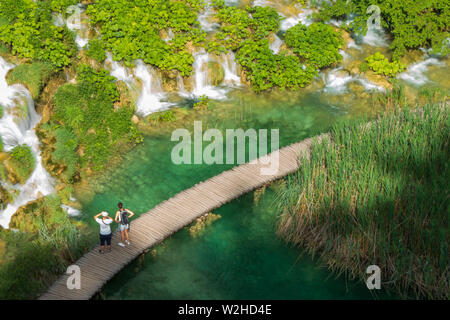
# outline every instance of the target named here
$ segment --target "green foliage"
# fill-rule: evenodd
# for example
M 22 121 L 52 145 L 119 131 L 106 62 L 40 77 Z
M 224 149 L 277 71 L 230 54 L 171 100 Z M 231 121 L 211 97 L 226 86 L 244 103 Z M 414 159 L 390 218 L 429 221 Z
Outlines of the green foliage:
M 256 43 L 254 42 L 248 42 L 237 52 L 236 59 L 243 68 L 255 91 L 259 92 L 277 86 L 281 88 L 290 88 L 292 89 L 307 86 L 317 73 L 317 71 L 309 65 L 303 64 L 297 56 L 280 54 L 275 54 L 270 50 L 268 40 L 262 40 Z
M 28 204 L 20 209 L 12 218 L 10 227 L 20 229 L 19 233 L 0 229 L 0 240 L 7 242 L 6 258 L 4 263 L 0 264 L 0 299 L 34 299 L 40 294 L 55 280 L 57 275 L 64 272 L 68 265 L 72 264 L 87 249 L 87 234 L 83 232 L 83 228 L 81 223 L 71 220 L 61 207 L 61 200 L 55 196 L 48 196 Z
M 60 127 L 55 131 L 56 141 L 55 146 L 54 144 L 55 149 L 52 153 L 52 157 L 56 160 L 65 164 L 66 167 L 65 174 L 68 181 L 76 172 L 76 167 L 79 161 L 79 155 L 77 154 L 78 140 L 76 135 L 70 130 L 64 127 Z
M 187 51 L 188 43 L 195 45 L 205 40 L 205 34 L 200 28 L 197 18 L 197 14 L 203 7 L 203 3 L 197 0 L 185 1 L 153 0 L 155 1 L 139 0 L 132 1 L 124 0 L 100 0 L 89 6 L 87 12 L 91 19 L 91 23 L 99 27 L 106 49 L 112 52 L 114 60 L 119 61 L 123 60 L 127 65 L 132 65 L 133 60 L 142 59 L 145 63 L 153 65 L 163 70 L 179 70 L 183 76 L 191 75 L 192 70 L 193 56 Z M 160 37 L 159 30 L 172 30 L 174 38 L 166 42 Z
M 175 121 L 175 116 L 172 110 L 168 110 L 166 111 L 153 113 L 148 116 L 147 120 L 154 123 L 163 122 L 171 122 Z
M 309 26 L 299 24 L 287 30 L 285 36 L 286 45 L 293 50 L 293 52 L 309 63 L 317 68 L 321 68 L 333 65 L 341 61 L 343 57 L 339 54 L 339 50 L 343 45 L 343 40 L 341 34 L 334 30 L 332 26 L 321 23 L 314 23 Z
M 85 96 L 94 95 L 101 95 L 107 101 L 115 102 L 119 100 L 119 93 L 116 86 L 116 78 L 110 75 L 108 71 L 104 69 L 97 71 L 89 66 L 81 64 L 78 69 L 77 80 L 79 81 L 81 90 Z
M 6 161 L 8 161 L 9 165 L 13 170 L 16 177 L 19 183 L 24 184 L 30 176 L 34 170 L 36 165 L 36 160 L 30 147 L 26 145 L 20 145 L 13 148 L 10 152 L 10 158 Z
M 62 14 L 66 14 L 67 12 L 67 8 L 80 2 L 79 0 L 50 0 L 50 6 L 52 10 L 52 11 L 62 13 Z
M 331 133 L 331 139 L 313 143 L 310 160 L 303 158 L 297 174 L 290 177 L 286 189 L 279 194 L 278 207 L 282 214 L 279 229 L 280 234 L 289 242 L 307 249 L 308 253 L 317 254 L 337 272 L 345 272 L 366 279 L 365 271 L 368 264 L 375 264 L 379 266 L 384 279 L 390 280 L 385 284 L 402 295 L 433 299 L 448 299 L 450 283 L 448 268 L 448 217 L 449 211 L 448 184 L 450 173 L 448 164 L 450 131 L 448 117 L 448 105 L 431 105 L 417 110 L 403 109 L 384 114 L 369 125 L 359 122 L 335 126 Z
M 76 46 L 74 40 L 74 35 L 65 27 L 58 27 L 52 24 L 52 12 L 51 3 L 47 1 L 17 0 L 0 0 L 0 41 L 11 46 L 12 54 L 17 55 L 22 58 L 34 59 L 51 63 L 55 68 L 60 68 L 68 65 L 76 52 Z
M 106 53 L 105 51 L 106 47 L 103 41 L 99 39 L 90 39 L 88 43 L 87 50 L 86 52 L 87 56 L 93 59 L 98 62 L 103 63 L 106 58 Z
M 22 84 L 26 86 L 30 92 L 32 97 L 34 100 L 38 99 L 41 92 L 45 84 L 46 84 L 54 70 L 53 66 L 49 63 L 45 62 L 34 62 L 30 64 L 25 64 L 19 65 L 10 71 L 8 74 L 7 80 L 9 85 L 16 83 Z
M 245 41 L 250 40 L 258 41 L 267 37 L 269 33 L 278 31 L 281 18 L 274 8 L 268 7 L 250 7 L 248 6 L 244 9 L 226 6 L 222 3 L 216 3 L 215 7 L 217 11 L 217 17 L 221 23 L 221 30 L 215 35 L 216 39 L 212 43 L 208 43 L 209 51 L 222 52 L 229 50 L 237 51 L 243 45 Z
M 377 51 L 376 53 L 366 58 L 366 62 L 361 65 L 360 69 L 363 71 L 369 69 L 380 75 L 384 75 L 389 77 L 393 77 L 399 73 L 404 71 L 406 68 L 406 66 L 398 61 L 389 62 L 389 61 L 384 55 Z
M 3 117 L 4 113 L 4 108 L 1 104 L 0 106 L 0 119 Z
M 242 67 L 254 90 L 258 92 L 275 87 L 294 89 L 308 85 L 317 73 L 313 64 L 308 61 L 301 61 L 299 57 L 282 52 L 275 54 L 269 48 L 268 36 L 272 33 L 276 33 L 279 29 L 281 17 L 273 8 L 256 6 L 252 7 L 248 6 L 244 9 L 226 6 L 223 1 L 214 1 L 213 5 L 217 11 L 217 17 L 221 24 L 221 28 L 212 41 L 208 43 L 208 50 L 219 54 L 231 50 L 237 52 L 236 57 L 237 61 Z M 330 44 L 339 43 L 340 35 L 327 31 L 327 35 L 335 37 L 328 40 Z M 333 54 L 328 52 L 328 56 Z
M 193 104 L 193 108 L 196 109 L 204 109 L 208 108 L 210 100 L 208 96 L 204 95 L 202 95 L 198 97 L 197 101 Z
M 74 143 L 78 142 L 78 149 L 83 150 L 79 159 L 81 168 L 90 165 L 96 170 L 101 170 L 115 150 L 116 145 L 120 142 L 130 140 L 134 142 L 141 142 L 141 136 L 137 130 L 136 126 L 131 120 L 134 113 L 134 108 L 130 106 L 115 108 L 113 104 L 118 101 L 119 97 L 115 79 L 105 70 L 96 71 L 87 65 L 81 65 L 78 72 L 77 85 L 67 84 L 59 88 L 54 97 L 55 109 L 52 120 L 62 123 L 67 131 L 59 133 L 65 147 L 60 148 L 61 154 L 57 153 L 57 158 L 62 158 L 62 154 L 68 152 L 76 159 L 74 152 Z M 70 168 L 74 167 L 76 162 L 71 159 Z
M 394 53 L 394 59 L 397 59 L 404 55 L 408 49 L 415 49 L 421 47 L 433 48 L 434 53 L 439 53 L 443 55 L 449 54 L 450 50 L 447 39 L 450 36 L 448 26 L 448 21 L 450 21 L 450 3 L 445 0 L 354 0 L 350 1 L 344 0 L 337 0 L 333 2 L 324 2 L 321 4 L 320 11 L 316 18 L 322 21 L 328 21 L 332 18 L 345 18 L 347 14 L 353 13 L 357 16 L 350 25 L 350 29 L 356 32 L 365 34 L 367 30 L 367 21 L 371 15 L 367 13 L 367 8 L 371 5 L 376 5 L 380 8 L 382 26 L 386 28 L 393 36 L 391 47 Z

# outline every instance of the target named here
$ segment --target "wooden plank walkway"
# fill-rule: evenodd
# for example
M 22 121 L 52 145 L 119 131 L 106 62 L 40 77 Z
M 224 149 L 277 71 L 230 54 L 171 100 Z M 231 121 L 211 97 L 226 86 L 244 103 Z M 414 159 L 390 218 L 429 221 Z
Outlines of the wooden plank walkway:
M 79 300 L 90 299 L 109 280 L 125 266 L 149 248 L 160 242 L 175 232 L 191 223 L 201 216 L 214 210 L 246 193 L 258 188 L 271 181 L 278 179 L 296 171 L 299 165 L 299 156 L 309 156 L 311 144 L 314 138 L 309 138 L 302 141 L 280 149 L 265 156 L 267 161 L 276 157 L 278 151 L 279 161 L 279 169 L 277 173 L 272 175 L 261 175 L 260 169 L 267 166 L 258 161 L 242 164 L 211 178 L 177 194 L 168 200 L 162 202 L 148 212 L 131 222 L 131 230 L 130 235 L 131 245 L 124 248 L 117 246 L 120 235 L 117 231 L 113 233 L 112 253 L 99 254 L 99 244 L 74 264 L 79 266 L 81 271 L 81 288 L 69 290 L 66 285 L 69 275 L 63 274 L 39 299 L 46 300 Z M 324 134 L 315 138 L 321 140 L 328 134 Z

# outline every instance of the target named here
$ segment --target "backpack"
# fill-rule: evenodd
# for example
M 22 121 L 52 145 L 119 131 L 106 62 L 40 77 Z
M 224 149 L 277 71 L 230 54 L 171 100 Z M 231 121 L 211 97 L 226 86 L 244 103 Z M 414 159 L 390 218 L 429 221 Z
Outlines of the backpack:
M 130 224 L 129 223 L 128 216 L 128 212 L 126 210 L 122 210 L 121 212 L 120 210 L 120 223 L 124 225 Z

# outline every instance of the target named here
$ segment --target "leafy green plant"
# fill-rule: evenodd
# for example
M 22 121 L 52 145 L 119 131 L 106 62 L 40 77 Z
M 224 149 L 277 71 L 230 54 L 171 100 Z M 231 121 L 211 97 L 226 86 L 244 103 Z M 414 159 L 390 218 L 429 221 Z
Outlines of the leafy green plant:
M 79 155 L 77 154 L 78 140 L 77 136 L 69 129 L 62 127 L 55 130 L 56 142 L 54 146 L 55 149 L 52 153 L 52 157 L 56 160 L 65 164 L 66 168 L 65 173 L 68 181 L 76 172 L 76 167 L 79 162 Z
M 172 110 L 166 110 L 168 111 L 159 112 L 150 114 L 147 119 L 149 119 L 147 120 L 154 123 L 163 122 L 171 122 L 175 121 L 175 116 Z
M 89 57 L 93 59 L 98 62 L 103 63 L 106 58 L 106 53 L 105 51 L 106 47 L 103 41 L 99 39 L 90 39 L 88 43 L 86 54 Z
M 306 61 L 318 68 L 321 68 L 337 64 L 343 59 L 338 50 L 343 47 L 343 39 L 340 33 L 334 30 L 332 26 L 321 23 L 314 23 L 309 26 L 299 24 L 287 30 L 285 36 L 286 45 L 293 50 L 293 52 Z
M 8 84 L 20 83 L 26 86 L 30 92 L 32 97 L 34 100 L 38 99 L 41 92 L 44 86 L 47 82 L 54 71 L 54 67 L 50 63 L 46 62 L 34 62 L 30 64 L 23 64 L 19 65 L 13 69 L 8 74 L 7 78 Z
M 209 97 L 205 95 L 201 95 L 193 105 L 193 108 L 196 109 L 204 109 L 208 108 L 209 103 L 210 101 Z
M 59 134 L 60 146 L 55 150 L 56 160 L 68 166 L 69 171 L 73 172 L 73 168 L 90 166 L 96 170 L 101 170 L 110 157 L 116 150 L 118 144 L 129 141 L 138 142 L 142 141 L 141 136 L 136 126 L 131 120 L 135 110 L 133 106 L 128 105 L 120 107 L 114 107 L 114 103 L 120 100 L 115 78 L 103 69 L 97 71 L 86 65 L 80 65 L 78 71 L 77 84 L 67 84 L 60 87 L 54 96 L 55 109 L 52 120 L 63 125 L 66 131 L 57 131 L 57 141 Z M 72 158 L 69 163 L 65 163 L 64 154 L 70 154 Z M 80 157 L 75 156 L 75 148 L 80 151 Z
M 68 65 L 71 58 L 76 54 L 76 45 L 74 39 L 74 35 L 68 30 L 66 26 L 60 27 L 54 25 L 52 19 L 52 10 L 50 1 L 14 0 L 0 0 L 0 43 L 8 44 L 11 48 L 11 53 L 22 58 L 36 59 L 42 61 L 51 63 L 56 68 L 61 68 Z
M 388 77 L 393 77 L 399 73 L 403 72 L 406 68 L 405 65 L 398 61 L 389 62 L 389 61 L 384 55 L 379 52 L 374 53 L 376 54 L 371 55 L 365 59 L 366 62 L 361 64 L 360 68 L 362 72 L 363 71 L 368 69 L 373 70 L 375 74 L 384 75 Z
M 371 14 L 367 13 L 367 8 L 371 5 L 376 5 L 380 8 L 381 16 L 381 24 L 385 28 L 392 34 L 393 40 L 390 46 L 394 53 L 394 59 L 397 59 L 404 55 L 408 49 L 416 49 L 422 47 L 433 48 L 433 52 L 447 55 L 450 51 L 447 40 L 450 35 L 448 30 L 449 10 L 449 3 L 445 0 L 436 0 L 434 1 L 422 0 L 354 0 L 350 1 L 344 0 L 338 0 L 331 2 L 322 2 L 319 8 L 319 12 L 315 17 L 321 21 L 326 22 L 333 18 L 344 19 L 350 14 L 356 14 L 356 15 L 349 27 L 351 31 L 363 34 L 367 33 L 367 22 Z
M 201 29 L 196 15 L 204 6 L 203 2 L 195 0 L 180 2 L 182 1 L 157 0 L 150 2 L 143 0 L 130 1 L 126 0 L 100 0 L 89 6 L 87 10 L 92 25 L 98 26 L 106 49 L 111 51 L 114 60 L 119 61 L 123 60 L 130 67 L 135 59 L 142 59 L 145 63 L 150 64 L 164 70 L 178 70 L 184 76 L 190 75 L 192 71 L 193 56 L 188 50 L 189 44 L 195 45 L 204 41 L 206 35 Z M 161 39 L 159 30 L 172 31 L 173 39 Z
M 13 148 L 10 152 L 10 157 L 8 160 L 9 166 L 13 171 L 13 173 L 17 179 L 18 183 L 24 184 L 30 176 L 34 170 L 36 165 L 36 160 L 32 151 L 30 147 L 26 145 L 20 145 Z
M 254 42 L 247 42 L 237 53 L 236 58 L 239 63 L 244 69 L 247 77 L 250 81 L 254 90 L 258 92 L 269 89 L 275 86 L 292 89 L 307 86 L 317 73 L 317 71 L 309 65 L 303 64 L 297 56 L 280 54 L 274 54 L 269 48 L 268 40 L 262 40 L 256 43 Z

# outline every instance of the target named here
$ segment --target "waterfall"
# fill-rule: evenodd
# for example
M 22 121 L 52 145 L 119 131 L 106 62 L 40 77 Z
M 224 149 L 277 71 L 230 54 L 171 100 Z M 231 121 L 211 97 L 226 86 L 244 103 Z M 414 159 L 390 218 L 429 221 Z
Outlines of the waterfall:
M 139 60 L 136 63 L 136 67 L 134 70 L 134 75 L 142 81 L 142 89 L 139 96 L 137 103 L 137 113 L 142 116 L 146 116 L 152 113 L 157 111 L 161 111 L 169 108 L 173 103 L 162 101 L 166 99 L 166 95 L 161 88 L 159 79 L 153 68 L 149 67 L 143 61 Z
M 42 160 L 39 148 L 39 140 L 35 133 L 34 128 L 40 121 L 40 116 L 36 113 L 33 101 L 29 92 L 24 86 L 15 84 L 16 85 L 9 86 L 6 81 L 6 73 L 15 66 L 8 63 L 0 56 L 0 104 L 4 109 L 4 114 L 0 121 L 0 135 L 4 144 L 4 150 L 7 152 L 12 150 L 15 146 L 25 144 L 29 146 L 32 150 L 36 160 L 36 168 L 24 185 L 11 186 L 20 193 L 13 203 L 8 204 L 4 210 L 0 212 L 0 225 L 4 228 L 8 228 L 11 217 L 19 208 L 29 202 L 54 192 L 54 179 L 47 173 L 42 164 Z M 13 110 L 20 103 L 25 103 L 27 107 L 27 114 L 23 117 L 19 117 L 14 114 Z
M 324 92 L 334 94 L 342 94 L 347 92 L 347 84 L 351 82 L 359 82 L 367 91 L 371 91 L 375 90 L 380 91 L 386 91 L 383 87 L 371 82 L 363 76 L 359 76 L 347 74 L 343 73 L 343 67 L 339 67 L 332 70 L 327 73 L 322 73 L 322 78 L 325 84 Z
M 299 23 L 301 23 L 304 25 L 308 26 L 314 22 L 309 16 L 316 10 L 305 8 L 303 8 L 301 14 L 300 12 L 297 16 L 287 17 L 281 14 L 279 14 L 283 16 L 286 18 L 281 21 L 280 28 L 281 31 L 285 31 L 292 27 L 293 27 Z
M 124 66 L 118 62 L 113 60 L 112 58 L 112 54 L 109 52 L 106 53 L 107 58 L 104 63 L 104 65 L 105 69 L 109 70 L 111 75 L 118 79 L 123 81 L 128 85 L 129 85 L 134 82 L 134 79 L 132 73 Z
M 208 62 L 213 61 L 208 52 L 207 54 L 203 48 L 202 50 L 194 54 L 194 87 L 191 96 L 197 97 L 205 95 L 212 99 L 219 100 L 226 99 L 226 94 L 228 90 L 225 88 L 219 88 L 212 85 L 209 80 L 208 75 Z
M 238 66 L 235 59 L 235 53 L 231 52 L 224 56 L 224 60 L 222 64 L 225 73 L 224 80 L 226 83 L 233 84 L 239 86 L 241 83 L 241 79 L 239 75 L 238 74 Z
M 431 57 L 427 54 L 426 54 L 423 60 L 416 63 L 412 64 L 408 67 L 406 71 L 398 75 L 397 78 L 401 79 L 411 84 L 416 86 L 420 86 L 424 84 L 429 81 L 429 80 L 425 73 L 428 69 L 428 67 L 433 65 L 440 66 L 445 66 L 445 63 L 438 60 L 437 58 Z
M 198 15 L 198 20 L 200 24 L 202 29 L 207 32 L 210 32 L 216 30 L 216 29 L 221 26 L 216 22 L 212 22 L 210 21 L 213 16 L 214 16 L 214 12 L 211 5 L 210 1 L 206 1 L 204 12 Z
M 65 22 L 68 28 L 76 33 L 76 37 L 75 41 L 79 49 L 83 48 L 87 44 L 89 40 L 87 34 L 88 30 L 86 26 L 82 22 L 81 18 L 81 14 L 85 11 L 84 7 L 80 2 L 78 5 L 69 7 L 68 12 L 69 15 Z

